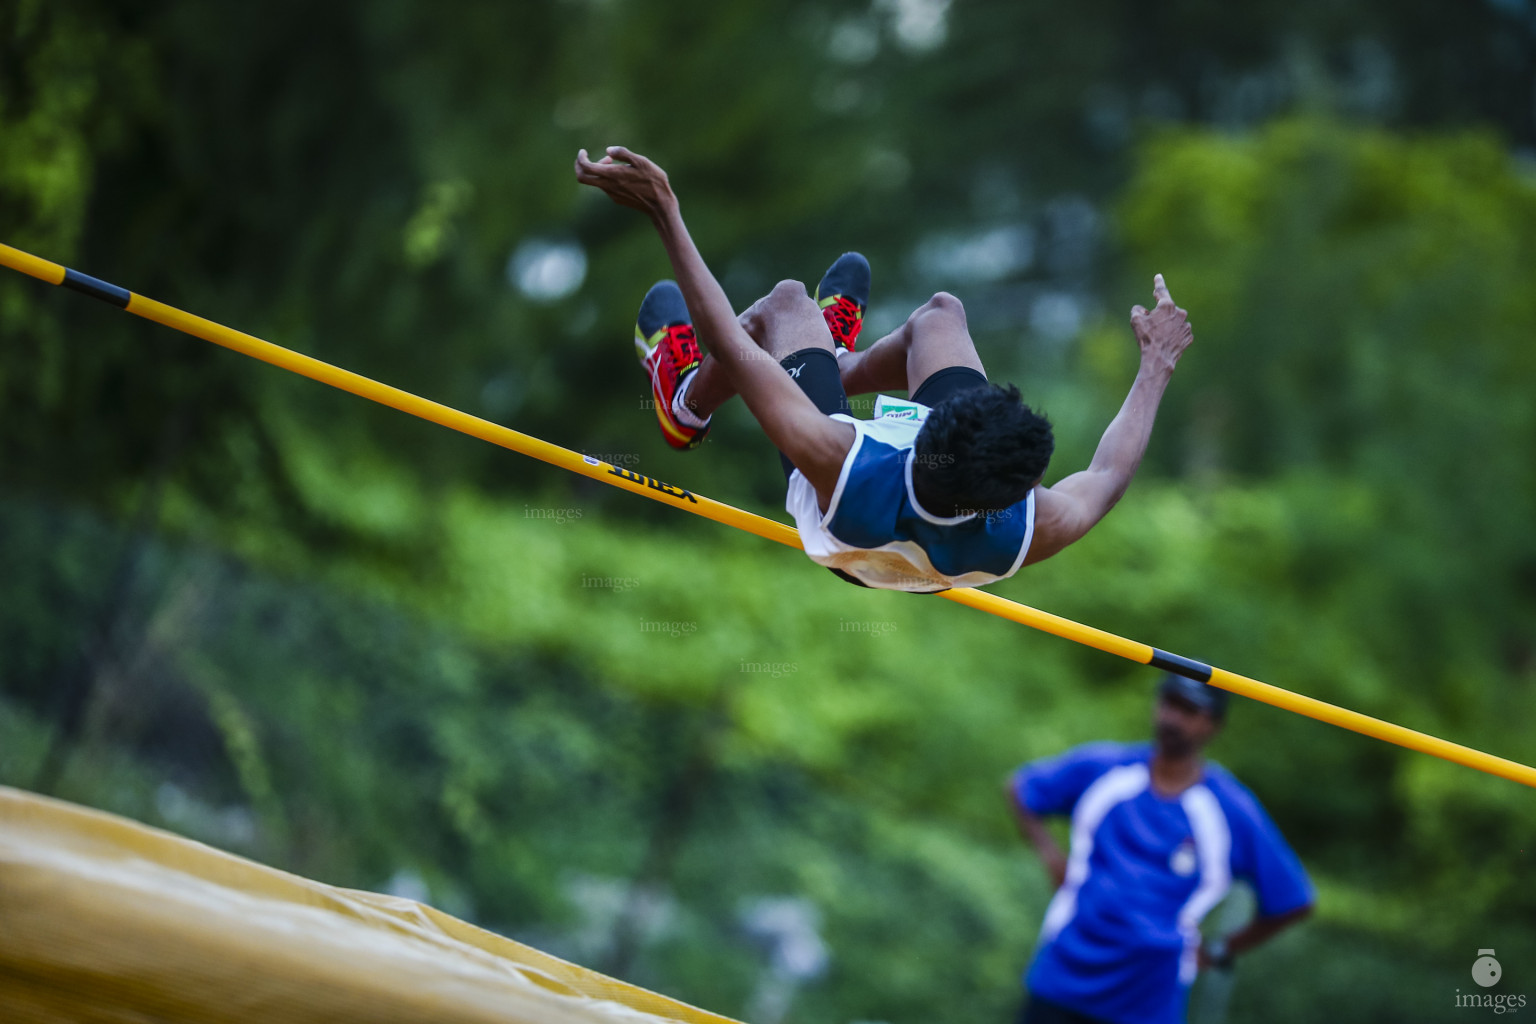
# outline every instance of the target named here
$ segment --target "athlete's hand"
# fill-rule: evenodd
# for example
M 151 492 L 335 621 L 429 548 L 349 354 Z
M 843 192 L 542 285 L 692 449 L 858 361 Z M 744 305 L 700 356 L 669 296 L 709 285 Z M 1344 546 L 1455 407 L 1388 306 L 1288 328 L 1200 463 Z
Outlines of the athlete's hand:
M 1154 277 L 1155 308 L 1150 311 L 1139 305 L 1134 306 L 1131 313 L 1131 323 L 1141 350 L 1143 364 L 1170 373 L 1192 340 L 1192 329 L 1189 324 L 1187 311 L 1176 306 L 1160 273 Z
M 652 161 L 621 146 L 610 146 L 600 160 L 592 161 L 585 149 L 579 150 L 575 164 L 577 182 L 599 188 L 616 203 L 648 214 L 655 218 L 671 203 L 677 202 L 665 171 Z

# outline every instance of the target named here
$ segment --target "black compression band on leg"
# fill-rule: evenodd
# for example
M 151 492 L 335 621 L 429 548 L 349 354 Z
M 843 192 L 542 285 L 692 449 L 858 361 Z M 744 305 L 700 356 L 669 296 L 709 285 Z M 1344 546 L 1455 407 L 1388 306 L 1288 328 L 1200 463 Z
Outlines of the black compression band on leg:
M 801 349 L 780 361 L 784 369 L 824 415 L 831 415 L 835 413 L 851 414 L 851 408 L 841 382 L 840 370 L 835 356 L 831 350 L 822 348 Z M 786 479 L 793 473 L 795 467 L 781 451 L 781 459 Z
M 971 367 L 954 365 L 942 368 L 930 375 L 910 396 L 910 400 L 933 408 L 959 393 L 988 385 L 988 380 L 984 374 Z
M 841 382 L 841 376 L 836 357 L 831 350 L 822 348 L 808 348 L 796 352 L 781 360 L 781 364 L 822 413 L 829 416 L 836 413 L 851 414 L 851 408 Z

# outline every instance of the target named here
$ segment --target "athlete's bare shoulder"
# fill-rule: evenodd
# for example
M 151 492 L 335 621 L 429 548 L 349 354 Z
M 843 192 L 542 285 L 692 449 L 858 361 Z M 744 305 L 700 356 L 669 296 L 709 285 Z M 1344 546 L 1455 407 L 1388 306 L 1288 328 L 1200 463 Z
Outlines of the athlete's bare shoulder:
M 1063 550 L 1086 532 L 1083 523 L 1085 512 L 1081 503 L 1069 495 L 1042 485 L 1037 485 L 1033 492 L 1035 511 L 1034 533 L 1023 565 L 1027 566 L 1044 560 Z

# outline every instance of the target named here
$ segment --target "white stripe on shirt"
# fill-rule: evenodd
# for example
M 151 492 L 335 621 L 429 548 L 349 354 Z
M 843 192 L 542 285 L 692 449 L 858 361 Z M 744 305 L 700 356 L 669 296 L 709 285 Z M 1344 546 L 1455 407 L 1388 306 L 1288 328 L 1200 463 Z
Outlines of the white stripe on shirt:
M 1177 923 L 1186 943 L 1180 963 L 1180 982 L 1185 985 L 1193 984 L 1198 970 L 1198 951 L 1201 939 L 1200 924 L 1204 917 L 1225 895 L 1231 884 L 1230 860 L 1231 840 L 1230 827 L 1215 795 L 1203 784 L 1197 784 L 1186 790 L 1179 799 L 1191 825 L 1200 872 L 1200 882 L 1178 914 Z
M 1077 894 L 1089 875 L 1089 861 L 1094 845 L 1094 834 L 1109 812 L 1119 804 L 1133 799 L 1149 787 L 1150 774 L 1146 763 L 1135 763 L 1111 768 L 1086 789 L 1073 812 L 1069 859 L 1064 882 L 1049 904 L 1042 926 L 1041 942 L 1052 941 L 1075 915 Z

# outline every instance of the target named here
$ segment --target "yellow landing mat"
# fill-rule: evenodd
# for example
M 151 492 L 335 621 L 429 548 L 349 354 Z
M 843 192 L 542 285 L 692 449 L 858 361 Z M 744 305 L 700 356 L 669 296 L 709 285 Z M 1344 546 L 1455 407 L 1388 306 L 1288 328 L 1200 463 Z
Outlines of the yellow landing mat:
M 294 876 L 128 820 L 0 786 L 0 1022 L 147 1024 L 151 1022 L 380 1022 L 592 1024 L 599 1022 L 735 1024 L 729 1020 L 563 961 L 406 899 L 344 889 Z

